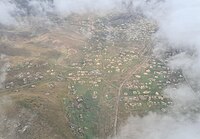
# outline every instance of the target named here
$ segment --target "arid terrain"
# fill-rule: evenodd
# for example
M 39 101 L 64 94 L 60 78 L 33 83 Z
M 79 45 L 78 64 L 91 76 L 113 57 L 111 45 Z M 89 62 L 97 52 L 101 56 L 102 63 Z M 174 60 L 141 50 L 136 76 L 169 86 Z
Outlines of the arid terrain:
M 87 139 L 100 138 L 104 139 L 110 136 L 116 135 L 120 127 L 127 119 L 131 115 L 136 115 L 143 116 L 150 112 L 166 113 L 168 106 L 172 105 L 172 101 L 168 97 L 164 96 L 162 91 L 166 86 L 171 85 L 176 86 L 180 83 L 185 81 L 181 71 L 172 72 L 167 66 L 165 60 L 157 59 L 152 52 L 154 44 L 156 40 L 152 40 L 152 35 L 157 31 L 157 25 L 153 22 L 140 15 L 135 15 L 127 13 L 122 13 L 118 14 L 110 14 L 103 16 L 91 15 L 72 15 L 56 24 L 43 27 L 34 26 L 21 28 L 0 28 L 1 75 L 2 85 L 0 92 L 0 109 L 2 112 L 0 116 L 0 123 L 5 126 L 0 127 L 0 138 L 5 139 Z M 174 55 L 170 51 L 165 56 Z

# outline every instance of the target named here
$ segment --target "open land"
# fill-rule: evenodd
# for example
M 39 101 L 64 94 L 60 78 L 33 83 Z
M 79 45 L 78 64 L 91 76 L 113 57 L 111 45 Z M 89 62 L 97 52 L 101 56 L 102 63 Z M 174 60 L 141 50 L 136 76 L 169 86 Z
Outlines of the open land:
M 100 17 L 93 15 L 86 15 L 82 16 L 74 15 L 67 18 L 60 24 L 52 27 L 40 28 L 8 29 L 0 29 L 0 50 L 5 56 L 1 60 L 2 63 L 7 63 L 6 72 L 6 79 L 3 86 L 0 91 L 0 96 L 13 100 L 4 113 L 10 118 L 4 120 L 7 126 L 4 130 L 0 132 L 6 134 L 7 130 L 15 126 L 14 131 L 16 134 L 16 139 L 55 139 L 70 139 L 81 138 L 79 139 L 106 138 L 112 135 L 117 134 L 119 126 L 131 115 L 137 115 L 142 116 L 152 111 L 163 113 L 167 111 L 167 107 L 173 104 L 171 100 L 163 95 L 162 90 L 167 86 L 172 84 L 175 88 L 180 82 L 186 82 L 181 72 L 177 72 L 170 71 L 166 64 L 167 61 L 156 59 L 152 53 L 153 45 L 152 36 L 157 30 L 156 24 L 139 15 L 119 14 L 113 14 Z

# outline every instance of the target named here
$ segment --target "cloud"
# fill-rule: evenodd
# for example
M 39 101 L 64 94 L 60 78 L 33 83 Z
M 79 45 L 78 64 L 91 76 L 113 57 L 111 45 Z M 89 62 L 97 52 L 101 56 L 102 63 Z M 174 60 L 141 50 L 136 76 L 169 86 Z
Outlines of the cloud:
M 118 3 L 122 0 L 55 0 L 54 3 L 54 7 L 55 5 L 56 12 L 60 13 L 62 15 L 67 15 L 71 13 L 76 13 L 81 14 L 89 12 L 97 13 L 97 14 L 101 13 L 110 12 L 113 10 L 115 10 L 117 3 Z
M 184 52 L 182 54 L 174 56 L 175 57 L 170 58 L 170 62 L 172 63 L 168 64 L 174 68 L 177 68 L 182 69 L 185 74 L 190 77 L 194 79 L 198 76 L 199 78 L 199 71 L 200 65 L 199 67 L 200 59 L 200 25 L 199 27 L 200 21 L 200 16 L 199 18 L 198 14 L 200 11 L 200 1 L 198 0 L 188 1 L 190 0 L 167 0 L 165 1 L 157 2 L 157 4 L 148 4 L 151 6 L 146 5 L 142 8 L 144 12 L 145 12 L 147 16 L 157 21 L 159 28 L 159 29 L 156 35 L 159 39 L 166 40 L 162 42 L 167 42 L 165 47 L 166 48 L 180 49 Z M 143 8 L 148 6 L 147 11 Z M 161 49 L 163 49 L 163 45 L 160 45 Z
M 200 38 L 199 40 L 200 34 L 200 18 L 198 14 L 200 11 L 200 0 L 194 0 L 193 1 L 187 0 L 159 0 L 139 1 L 139 0 L 134 3 L 133 8 L 139 9 L 146 17 L 157 22 L 158 30 L 154 37 L 156 45 L 154 51 L 156 56 L 162 57 L 162 54 L 170 50 L 180 50 L 179 53 L 167 57 L 169 67 L 173 70 L 177 70 L 181 69 L 183 73 L 186 78 L 186 83 L 181 85 L 176 88 L 169 86 L 165 91 L 164 89 L 164 94 L 168 97 L 173 101 L 173 105 L 168 108 L 168 112 L 164 114 L 150 113 L 143 117 L 135 117 L 131 116 L 127 121 L 125 125 L 121 128 L 118 134 L 114 139 L 162 139 L 160 138 L 169 139 L 200 139 L 200 106 L 199 108 L 200 100 L 199 96 L 200 84 Z
M 159 16 L 155 18 L 158 22 L 160 28 L 159 31 L 160 35 L 164 36 L 169 42 L 173 44 L 174 47 L 185 47 L 191 49 L 191 47 L 195 49 L 196 47 L 197 49 L 200 44 L 200 40 L 198 39 L 200 35 L 200 26 L 199 28 L 200 20 L 200 16 L 199 18 L 198 14 L 200 11 L 200 1 L 196 0 L 191 1 L 187 0 L 175 0 L 177 1 L 172 0 L 168 0 L 158 9 L 163 9 L 165 10 L 162 16 L 159 17 Z
M 91 13 L 100 15 L 112 12 L 121 11 L 125 9 L 125 5 L 129 4 L 129 0 L 41 0 L 31 0 L 27 1 L 27 0 L 23 1 L 19 0 L 2 0 L 0 3 L 1 12 L 0 15 L 0 23 L 4 25 L 18 25 L 24 23 L 29 23 L 29 21 L 25 21 L 32 19 L 39 20 L 39 18 L 44 18 L 48 23 L 49 17 L 49 15 L 56 15 L 60 18 L 66 17 L 72 13 L 81 14 Z
M 198 0 L 188 1 L 190 0 L 151 0 L 147 1 L 138 1 L 134 4 L 133 8 L 139 8 L 144 15 L 151 20 L 155 20 L 158 26 L 158 30 L 154 37 L 154 40 L 156 37 L 156 43 L 154 51 L 156 56 L 162 57 L 162 54 L 170 50 L 174 51 L 179 50 L 180 51 L 172 56 L 168 56 L 168 66 L 173 70 L 177 70 L 181 69 L 184 75 L 187 79 L 188 83 L 191 83 L 192 86 L 196 84 L 195 88 L 200 86 L 198 85 L 200 82 L 200 38 L 199 40 L 200 34 L 200 17 L 197 15 L 200 11 L 200 1 Z
M 162 1 L 152 8 L 153 5 L 150 6 L 152 10 L 148 10 L 147 15 L 157 21 L 159 29 L 156 35 L 157 38 L 162 40 L 161 45 L 157 45 L 156 49 L 163 51 L 163 47 L 167 51 L 168 48 L 177 49 L 181 50 L 181 52 L 169 58 L 169 66 L 173 69 L 178 70 L 176 69 L 181 69 L 185 77 L 189 79 L 188 81 L 192 83 L 192 82 L 196 82 L 196 85 L 200 83 L 200 41 L 199 36 L 200 38 L 200 17 L 197 15 L 200 11 L 200 1 L 198 0 L 188 1 L 190 0 L 165 0 L 167 1 Z M 200 87 L 199 85 L 196 87 Z
M 195 139 L 200 138 L 200 115 L 199 111 L 193 112 L 194 109 L 199 109 L 199 98 L 194 94 L 199 94 L 200 86 L 200 38 L 200 16 L 198 15 L 200 12 L 200 0 L 122 0 L 57 0 L 51 1 L 45 0 L 41 1 L 37 0 L 32 0 L 28 1 L 27 7 L 19 7 L 16 0 L 0 0 L 0 7 L 1 11 L 0 16 L 0 24 L 7 25 L 15 25 L 18 23 L 25 21 L 21 20 L 25 17 L 31 17 L 33 19 L 41 18 L 47 21 L 49 14 L 55 14 L 61 18 L 65 17 L 72 13 L 83 14 L 90 12 L 98 14 L 102 14 L 117 11 L 122 11 L 126 8 L 131 7 L 133 12 L 141 12 L 148 18 L 157 22 L 159 28 L 155 36 L 157 42 L 155 46 L 155 55 L 159 54 L 163 54 L 170 49 L 178 49 L 182 51 L 174 56 L 168 58 L 169 62 L 168 64 L 172 70 L 176 70 L 181 69 L 188 81 L 189 85 L 180 85 L 177 89 L 169 87 L 164 91 L 166 95 L 172 99 L 175 104 L 169 108 L 169 113 L 163 114 L 151 113 L 143 117 L 130 117 L 128 120 L 126 125 L 122 127 L 117 137 L 113 138 L 120 139 L 122 138 L 127 139 L 162 139 L 160 138 L 169 139 Z M 2 66 L 5 68 L 1 68 L 0 85 L 4 82 L 6 74 L 6 66 Z M 195 85 L 196 90 L 192 89 Z
M 148 114 L 143 117 L 135 116 L 130 116 L 124 125 L 124 126 L 121 127 L 119 132 L 117 136 L 111 138 L 114 139 L 168 139 L 199 139 L 200 135 L 200 116 L 199 112 L 200 108 L 200 104 L 199 100 L 188 85 L 181 85 L 176 89 L 168 88 L 164 91 L 164 95 L 171 98 L 171 100 L 175 103 L 170 107 L 168 108 L 168 112 L 166 113 L 153 113 L 153 112 Z
M 114 137 L 114 139 L 199 139 L 200 135 L 200 118 L 198 114 L 194 121 L 192 118 L 188 118 L 184 116 L 178 115 L 177 116 L 179 117 L 177 117 L 170 115 L 161 115 L 153 113 L 151 113 L 146 116 L 142 118 L 140 117 L 131 117 L 127 120 L 127 124 L 122 128 L 117 137 Z
M 16 23 L 16 21 L 14 17 L 12 15 L 15 10 L 16 10 L 16 6 L 8 1 L 6 0 L 1 0 L 0 3 L 0 11 L 1 9 L 0 16 L 0 24 L 8 25 L 12 25 Z

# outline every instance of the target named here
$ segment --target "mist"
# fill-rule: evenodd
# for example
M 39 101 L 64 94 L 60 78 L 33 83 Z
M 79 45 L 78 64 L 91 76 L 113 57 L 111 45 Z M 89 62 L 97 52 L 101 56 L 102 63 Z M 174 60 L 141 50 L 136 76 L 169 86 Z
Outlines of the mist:
M 168 115 L 159 115 L 154 113 L 150 113 L 149 115 L 142 118 L 140 117 L 130 117 L 127 122 L 127 123 L 121 130 L 119 134 L 115 139 L 165 139 L 199 139 L 200 133 L 200 118 L 199 116 L 194 119 L 196 120 L 191 120 L 187 118 L 184 116 L 176 118 L 172 116 Z
M 0 2 L 0 7 L 1 11 L 0 14 L 0 24 L 7 25 L 12 25 L 16 23 L 16 19 L 15 21 L 14 17 L 12 17 L 12 14 L 16 9 L 15 5 L 10 3 L 9 1 L 3 0 L 1 1 Z
M 115 8 L 120 5 L 118 4 L 122 1 L 120 0 L 73 0 L 75 1 L 67 0 L 56 0 L 58 1 L 54 1 L 54 4 L 56 12 L 62 15 L 67 15 L 71 13 L 79 13 L 77 14 L 92 13 L 92 12 L 95 13 L 102 14 L 112 12 L 112 11 L 117 9 Z
M 118 134 L 114 139 L 162 139 L 160 138 L 169 139 L 196 139 L 200 138 L 200 113 L 199 108 L 200 104 L 199 93 L 200 85 L 199 87 L 200 79 L 200 39 L 199 41 L 200 33 L 200 17 L 197 15 L 200 11 L 200 1 L 198 0 L 188 1 L 190 0 L 168 0 L 162 1 L 155 0 L 146 2 L 144 1 L 139 1 L 135 2 L 134 7 L 138 8 L 151 20 L 156 21 L 159 29 L 153 38 L 155 41 L 154 55 L 159 58 L 162 58 L 164 53 L 170 49 L 175 50 L 180 50 L 180 52 L 174 55 L 167 58 L 168 64 L 172 71 L 180 70 L 182 71 L 185 78 L 186 78 L 187 84 L 182 84 L 175 88 L 170 86 L 167 89 L 163 90 L 164 95 L 168 97 L 173 101 L 173 105 L 167 109 L 167 113 L 150 113 L 143 117 L 135 117 L 131 116 L 127 121 L 125 125 L 121 127 Z
M 47 23 L 52 23 L 50 20 L 50 16 L 54 15 L 61 19 L 65 18 L 71 14 L 86 14 L 90 13 L 91 14 L 104 15 L 109 13 L 120 12 L 126 10 L 126 5 L 130 4 L 130 0 L 27 0 L 23 1 L 19 0 L 2 0 L 0 3 L 0 9 L 1 7 L 2 11 L 0 14 L 0 24 L 2 24 L 8 26 L 17 26 L 26 24 L 31 25 L 29 20 L 42 20 L 46 22 Z
M 185 0 L 175 0 L 177 1 L 168 0 L 158 9 L 167 9 L 163 12 L 163 16 L 159 16 L 155 18 L 159 25 L 160 30 L 159 28 L 158 36 L 167 40 L 169 47 L 173 48 L 174 49 L 181 49 L 183 52 L 170 58 L 169 66 L 173 69 L 182 69 L 182 70 L 185 75 L 186 76 L 192 80 L 194 80 L 199 83 L 200 77 L 200 71 L 198 70 L 200 67 L 200 39 L 199 41 L 200 33 L 200 26 L 199 28 L 200 21 L 200 17 L 197 15 L 200 11 L 200 1 L 196 0 L 191 1 Z
M 137 117 L 131 116 L 130 116 L 126 122 L 120 129 L 118 135 L 112 138 L 113 139 L 162 139 L 160 138 L 169 139 L 198 139 L 200 136 L 200 116 L 199 112 L 200 108 L 200 104 L 199 100 L 195 95 L 190 87 L 186 85 L 182 85 L 177 88 L 177 89 L 170 87 L 164 90 L 164 95 L 167 96 L 172 99 L 173 103 L 173 105 L 172 106 L 168 108 L 166 113 L 155 113 L 151 112 L 147 115 L 143 117 L 135 116 Z
M 150 113 L 144 117 L 134 116 L 129 117 L 126 123 L 119 129 L 119 133 L 112 139 L 162 139 L 160 138 L 169 139 L 200 139 L 200 101 L 199 97 L 200 81 L 200 25 L 200 16 L 198 15 L 200 12 L 200 0 L 147 0 L 99 0 L 45 0 L 41 1 L 37 0 L 31 0 L 26 3 L 29 8 L 27 9 L 14 0 L 0 0 L 0 7 L 1 11 L 0 16 L 0 24 L 7 26 L 15 26 L 25 22 L 26 23 L 30 23 L 25 20 L 34 19 L 42 19 L 48 22 L 51 22 L 48 16 L 54 14 L 60 18 L 64 18 L 72 14 L 84 14 L 91 13 L 100 15 L 115 12 L 121 12 L 127 8 L 126 5 L 130 2 L 134 2 L 131 6 L 133 12 L 142 12 L 148 19 L 157 22 L 158 30 L 152 38 L 155 42 L 154 51 L 154 55 L 159 58 L 163 58 L 163 56 L 169 49 L 176 50 L 180 50 L 180 52 L 172 56 L 167 57 L 168 65 L 173 71 L 181 70 L 188 84 L 182 84 L 175 88 L 170 86 L 163 91 L 164 95 L 173 101 L 173 105 L 167 109 L 167 113 Z M 0 88 L 2 87 L 6 77 L 7 64 L 4 63 L 0 68 Z

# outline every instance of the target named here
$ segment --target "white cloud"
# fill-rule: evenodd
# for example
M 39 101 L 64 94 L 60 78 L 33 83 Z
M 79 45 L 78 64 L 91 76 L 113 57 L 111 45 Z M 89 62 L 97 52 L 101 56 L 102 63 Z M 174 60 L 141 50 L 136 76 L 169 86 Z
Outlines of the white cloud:
M 14 5 L 14 0 L 10 0 L 6 1 L 7 0 L 2 0 L 0 3 L 0 7 L 1 11 L 0 16 L 0 23 L 6 25 L 13 25 L 17 23 L 25 22 L 27 21 L 23 21 L 25 18 L 22 19 L 19 15 L 21 15 L 18 13 L 23 13 L 23 15 L 29 16 L 31 15 L 33 19 L 33 15 L 38 21 L 38 17 L 42 17 L 46 20 L 48 20 L 47 15 L 48 13 L 52 13 L 57 14 L 60 18 L 65 17 L 72 13 L 81 14 L 92 13 L 99 14 L 97 15 L 105 14 L 110 12 L 121 11 L 123 6 L 121 5 L 122 1 L 125 2 L 129 1 L 127 0 L 58 0 L 50 1 L 46 0 L 42 1 L 36 0 L 29 0 L 27 6 L 30 6 L 29 7 L 29 12 L 27 12 L 27 7 L 25 9 L 23 6 L 20 8 L 16 5 L 16 1 Z M 26 18 L 26 20 L 28 19 L 30 18 Z
M 163 114 L 151 113 L 143 117 L 130 117 L 125 125 L 121 129 L 117 137 L 114 137 L 114 139 L 178 139 L 200 139 L 200 132 L 199 93 L 200 85 L 199 87 L 200 79 L 200 27 L 200 16 L 197 14 L 200 13 L 200 0 L 164 0 L 166 1 L 158 0 L 151 0 L 148 2 L 138 0 L 137 3 L 135 3 L 133 8 L 139 8 L 147 17 L 152 19 L 156 21 L 158 25 L 159 29 L 155 36 L 158 40 L 159 43 L 155 46 L 155 53 L 160 55 L 159 50 L 163 53 L 171 48 L 176 49 L 181 49 L 183 52 L 174 56 L 169 58 L 169 65 L 173 70 L 181 69 L 186 77 L 190 84 L 190 85 L 180 85 L 177 89 L 169 87 L 165 90 L 165 94 L 173 100 L 174 104 L 169 109 L 167 114 Z M 197 84 L 195 91 L 189 86 L 194 84 L 193 83 Z M 193 111 L 198 110 L 195 112 Z
M 10 2 L 5 0 L 1 0 L 0 3 L 0 24 L 8 25 L 12 25 L 16 23 L 16 21 L 14 17 L 13 18 L 12 13 L 16 10 L 16 6 L 15 5 L 10 3 Z
M 127 124 L 121 129 L 117 137 L 112 138 L 115 139 L 199 139 L 200 135 L 200 117 L 198 116 L 193 120 L 184 116 L 180 115 L 176 115 L 177 117 L 170 115 L 161 115 L 153 113 L 151 113 L 146 116 L 142 118 L 140 117 L 131 117 L 127 120 Z
M 117 136 L 116 136 L 111 139 L 199 139 L 200 135 L 200 115 L 198 112 L 200 109 L 200 104 L 199 100 L 196 96 L 196 95 L 191 89 L 188 85 L 181 85 L 176 89 L 170 88 L 170 87 L 166 89 L 164 95 L 171 98 L 174 103 L 171 107 L 168 108 L 168 112 L 166 113 L 161 114 L 155 113 L 150 113 L 147 115 L 143 117 L 135 116 L 137 117 L 130 116 L 126 122 L 124 126 L 121 127 L 119 132 Z
M 73 13 L 77 13 L 81 14 L 89 12 L 93 12 L 98 14 L 114 10 L 116 8 L 116 4 L 122 0 L 55 0 L 54 2 L 55 8 L 57 12 L 63 15 Z
M 199 15 L 200 11 L 200 0 L 151 0 L 147 2 L 144 0 L 133 0 L 133 11 L 140 9 L 143 13 L 157 22 L 159 29 L 156 35 L 157 38 L 161 40 L 157 46 L 156 51 L 161 48 L 164 52 L 167 48 L 181 49 L 185 52 L 170 58 L 169 66 L 174 69 L 182 69 L 183 73 L 188 77 L 189 81 L 193 82 L 200 83 L 200 17 Z M 129 139 L 162 139 L 160 138 L 169 139 L 200 139 L 200 114 L 189 113 L 190 109 L 186 113 L 194 115 L 193 120 L 191 116 L 183 115 L 179 112 L 174 112 L 177 110 L 188 105 L 194 107 L 195 104 L 198 105 L 197 101 L 190 86 L 181 86 L 177 89 L 168 89 L 166 91 L 170 98 L 175 102 L 174 108 L 171 109 L 171 114 L 163 115 L 152 113 L 142 118 L 138 117 L 131 117 L 126 125 L 121 130 L 117 138 Z M 114 11 L 112 9 L 119 10 L 121 7 L 121 2 L 129 2 L 125 0 L 55 0 L 53 4 L 51 5 L 47 2 L 32 0 L 29 4 L 33 7 L 36 12 L 36 16 L 46 16 L 46 12 L 54 12 L 61 16 L 65 16 L 74 13 L 80 14 L 90 12 L 101 14 Z M 5 0 L 0 0 L 0 24 L 11 25 L 16 23 L 16 16 L 12 15 L 18 10 L 15 5 Z M 45 12 L 42 15 L 41 12 Z M 5 72 L 5 69 L 1 70 Z

